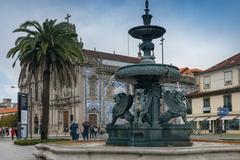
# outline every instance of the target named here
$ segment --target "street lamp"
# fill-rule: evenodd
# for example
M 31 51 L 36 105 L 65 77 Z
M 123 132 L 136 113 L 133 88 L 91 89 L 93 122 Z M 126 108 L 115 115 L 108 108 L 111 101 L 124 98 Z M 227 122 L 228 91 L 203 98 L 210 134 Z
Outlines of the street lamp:
M 16 96 L 18 91 L 19 93 L 19 88 L 14 85 L 11 85 L 10 88 L 13 89 L 14 89 L 14 91 L 16 94 Z M 17 100 L 18 99 L 14 98 L 13 101 L 16 102 Z M 15 105 L 12 107 L 17 107 Z M 11 104 L 11 106 L 12 106 L 12 105 Z
M 165 39 L 164 40 L 163 35 L 160 40 L 162 42 L 160 44 L 162 48 L 162 64 L 164 64 L 164 47 L 163 49 L 164 45 L 163 47 L 163 42 Z
M 19 87 L 13 86 L 9 86 L 12 88 L 17 88 Z

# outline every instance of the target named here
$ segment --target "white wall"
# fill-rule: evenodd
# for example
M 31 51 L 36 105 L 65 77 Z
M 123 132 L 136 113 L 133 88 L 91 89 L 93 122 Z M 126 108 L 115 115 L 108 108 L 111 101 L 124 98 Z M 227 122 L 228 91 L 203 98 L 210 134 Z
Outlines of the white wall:
M 223 95 L 218 95 L 216 96 L 212 96 L 210 97 L 210 101 L 211 113 L 213 113 L 217 114 L 217 108 L 221 106 L 223 106 L 224 100 L 223 99 Z
M 233 67 L 231 68 L 225 69 L 208 73 L 201 75 L 200 76 L 200 92 L 210 91 L 223 89 L 235 87 L 239 85 L 239 71 L 237 67 Z M 227 71 L 232 71 L 232 84 L 230 85 L 225 85 L 224 82 L 224 72 L 226 72 Z M 203 82 L 205 76 L 210 76 L 210 88 L 208 89 L 204 89 Z
M 194 115 L 198 114 L 202 114 L 203 112 L 202 107 L 203 109 L 203 99 L 201 98 L 195 98 L 193 99 L 192 100 L 192 114 Z
M 222 94 L 223 95 L 210 96 L 210 102 L 211 112 L 209 113 L 217 114 L 217 108 L 221 106 L 223 106 L 224 100 L 224 95 Z M 203 97 L 199 97 L 201 98 L 193 98 L 192 101 L 192 114 L 195 115 L 204 114 L 202 110 L 203 106 Z M 231 94 L 232 98 L 232 113 L 240 113 L 240 92 L 236 92 L 238 93 L 233 93 Z
M 240 92 L 236 92 L 238 93 L 233 93 L 232 96 L 232 106 L 233 112 L 240 112 Z

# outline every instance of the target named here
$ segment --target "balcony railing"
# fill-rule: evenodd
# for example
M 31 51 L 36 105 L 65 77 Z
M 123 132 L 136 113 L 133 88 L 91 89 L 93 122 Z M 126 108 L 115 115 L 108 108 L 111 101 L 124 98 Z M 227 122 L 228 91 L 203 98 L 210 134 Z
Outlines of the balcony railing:
M 57 105 L 55 106 L 61 105 L 65 105 L 75 103 L 80 103 L 81 101 L 80 102 L 80 97 L 78 96 L 74 96 L 76 97 L 72 97 L 64 98 L 54 99 L 50 101 L 50 105 Z
M 203 108 L 203 113 L 210 113 L 211 109 L 211 107 L 203 107 L 202 110 Z
M 180 78 L 180 82 L 185 83 L 195 84 L 196 83 L 195 78 L 187 76 L 181 76 Z

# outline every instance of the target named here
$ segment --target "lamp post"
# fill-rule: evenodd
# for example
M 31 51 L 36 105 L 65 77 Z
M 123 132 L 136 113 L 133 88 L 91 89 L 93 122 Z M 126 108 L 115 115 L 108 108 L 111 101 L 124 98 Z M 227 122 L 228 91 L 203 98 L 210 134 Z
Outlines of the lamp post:
M 33 89 L 29 90 L 30 96 L 29 94 L 30 98 L 30 106 L 29 107 L 30 111 L 29 120 L 30 118 L 29 123 L 30 123 L 29 126 L 29 132 L 30 130 L 29 134 L 30 132 L 30 138 L 32 138 L 32 113 L 33 115 L 32 110 L 33 106 L 32 99 L 32 90 Z M 29 87 L 29 89 L 30 89 L 30 88 Z
M 16 89 L 17 91 L 15 92 L 19 92 L 19 88 L 13 85 L 11 85 L 10 88 L 12 89 Z
M 162 64 L 164 64 L 164 53 L 163 42 L 165 39 L 164 40 L 163 35 L 160 40 L 162 42 L 160 44 L 162 48 Z
M 16 96 L 18 91 L 19 93 L 19 88 L 13 85 L 11 85 L 10 88 L 13 89 L 14 89 L 15 93 Z M 14 105 L 10 104 L 11 107 L 17 107 L 17 105 Z M 15 103 L 16 101 L 18 100 L 14 98 Z M 11 101 L 11 103 L 12 103 L 12 102 Z

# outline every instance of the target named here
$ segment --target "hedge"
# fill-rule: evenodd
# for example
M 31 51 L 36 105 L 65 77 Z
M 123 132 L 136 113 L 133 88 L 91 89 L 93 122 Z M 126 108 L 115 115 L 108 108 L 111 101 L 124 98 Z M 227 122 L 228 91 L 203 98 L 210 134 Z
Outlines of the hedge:
M 64 141 L 69 141 L 69 139 L 62 139 L 58 138 L 60 139 L 49 139 L 45 140 L 37 139 L 30 139 L 18 140 L 14 141 L 14 144 L 24 146 L 29 145 L 33 145 L 41 143 L 55 142 Z

